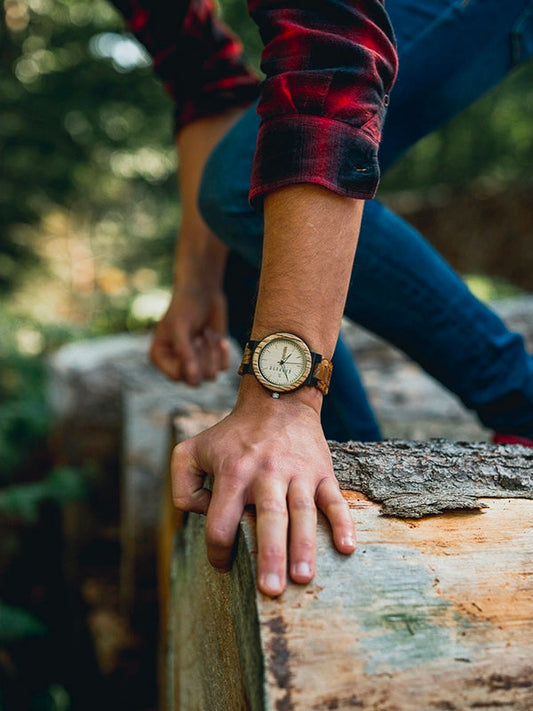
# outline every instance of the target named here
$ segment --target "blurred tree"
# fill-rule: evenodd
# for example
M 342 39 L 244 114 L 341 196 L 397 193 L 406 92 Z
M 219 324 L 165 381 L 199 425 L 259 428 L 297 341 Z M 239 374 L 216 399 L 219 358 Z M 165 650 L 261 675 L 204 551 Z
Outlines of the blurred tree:
M 1 42 L 0 91 L 2 98 L 0 204 L 2 215 L 0 286 L 5 290 L 13 286 L 20 271 L 27 268 L 26 260 L 33 252 L 35 232 L 27 228 L 58 208 L 75 217 L 69 229 L 91 224 L 91 237 L 97 241 L 97 249 L 105 248 L 110 241 L 124 259 L 142 263 L 143 256 L 161 254 L 171 249 L 167 242 L 173 240 L 176 220 L 173 144 L 171 130 L 171 104 L 151 71 L 149 57 L 128 35 L 124 35 L 122 23 L 110 4 L 102 0 L 88 3 L 83 0 L 6 0 Z

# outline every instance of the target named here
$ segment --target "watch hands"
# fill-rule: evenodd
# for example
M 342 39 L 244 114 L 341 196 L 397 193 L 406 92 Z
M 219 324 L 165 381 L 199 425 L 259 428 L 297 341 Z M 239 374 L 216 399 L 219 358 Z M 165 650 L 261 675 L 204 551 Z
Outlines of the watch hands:
M 286 348 L 285 346 L 283 353 L 282 359 L 280 360 L 279 365 L 283 366 L 288 360 L 291 357 L 292 353 L 292 352 L 287 355 L 286 354 Z

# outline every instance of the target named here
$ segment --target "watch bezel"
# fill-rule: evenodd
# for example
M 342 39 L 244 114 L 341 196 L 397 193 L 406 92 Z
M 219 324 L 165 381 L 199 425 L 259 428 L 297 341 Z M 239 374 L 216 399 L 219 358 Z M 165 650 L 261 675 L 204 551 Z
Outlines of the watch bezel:
M 290 333 L 282 332 L 278 332 L 265 337 L 259 342 L 254 350 L 251 363 L 253 372 L 258 381 L 267 389 L 271 391 L 280 393 L 293 391 L 302 386 L 308 379 L 312 369 L 313 361 L 310 349 L 302 339 Z M 298 379 L 286 385 L 280 385 L 273 383 L 266 378 L 261 371 L 259 363 L 261 354 L 264 348 L 274 340 L 288 340 L 294 343 L 303 351 L 305 358 L 305 366 L 304 370 Z

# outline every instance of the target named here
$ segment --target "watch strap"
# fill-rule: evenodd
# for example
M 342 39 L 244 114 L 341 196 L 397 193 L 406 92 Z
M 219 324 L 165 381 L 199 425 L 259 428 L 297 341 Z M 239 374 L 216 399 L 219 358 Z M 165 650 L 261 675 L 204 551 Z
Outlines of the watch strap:
M 253 353 L 256 347 L 259 343 L 259 341 L 254 341 L 250 340 L 245 344 L 243 356 L 241 363 L 238 370 L 238 375 L 253 373 L 252 364 L 252 359 Z
M 331 361 L 314 352 L 311 352 L 312 363 L 311 370 L 308 377 L 302 385 L 308 385 L 313 386 L 320 390 L 325 396 L 328 393 L 330 384 L 333 366 Z M 245 344 L 243 356 L 238 372 L 239 375 L 249 374 L 253 374 L 252 357 L 255 349 L 260 342 L 256 340 L 250 340 Z
M 310 374 L 305 384 L 308 384 L 318 388 L 325 396 L 328 392 L 333 368 L 332 362 L 318 354 L 312 352 L 313 362 L 313 366 Z

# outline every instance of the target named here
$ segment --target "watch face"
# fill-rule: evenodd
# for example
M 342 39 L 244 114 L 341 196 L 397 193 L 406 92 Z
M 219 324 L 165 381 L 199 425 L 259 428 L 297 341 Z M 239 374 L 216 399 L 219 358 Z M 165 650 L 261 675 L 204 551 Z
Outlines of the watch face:
M 311 354 L 306 344 L 292 335 L 290 337 L 282 334 L 274 334 L 262 340 L 254 352 L 253 367 L 257 377 L 265 385 L 271 389 L 277 391 L 292 390 L 298 387 L 306 380 L 311 368 Z

